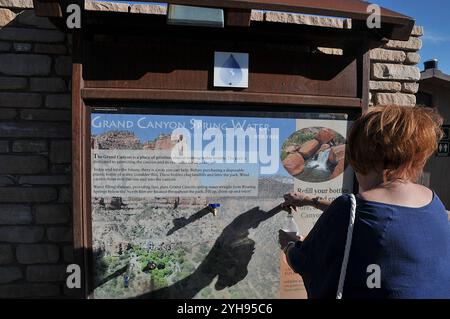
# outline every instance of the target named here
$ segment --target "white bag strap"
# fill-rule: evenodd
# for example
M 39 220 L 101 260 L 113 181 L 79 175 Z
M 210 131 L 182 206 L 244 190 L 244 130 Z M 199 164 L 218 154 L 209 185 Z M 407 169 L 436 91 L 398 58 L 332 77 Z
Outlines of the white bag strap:
M 352 240 L 353 231 L 355 219 L 356 209 L 356 199 L 354 194 L 350 194 L 351 205 L 350 214 L 350 218 L 348 228 L 344 254 L 341 269 L 338 286 L 336 297 L 336 299 L 342 299 L 343 295 L 343 289 L 346 275 L 347 267 Z

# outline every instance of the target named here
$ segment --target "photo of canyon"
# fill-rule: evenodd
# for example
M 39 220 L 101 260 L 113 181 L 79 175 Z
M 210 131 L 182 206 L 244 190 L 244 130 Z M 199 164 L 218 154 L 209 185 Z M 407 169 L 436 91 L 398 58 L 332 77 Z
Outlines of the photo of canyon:
M 283 227 L 287 213 L 277 209 L 284 194 L 293 190 L 293 178 L 289 176 L 272 175 L 258 177 L 258 196 L 244 199 L 240 197 L 181 197 L 175 196 L 138 198 L 130 196 L 92 198 L 92 212 L 94 283 L 94 295 L 96 299 L 115 298 L 171 299 L 212 298 L 226 299 L 247 298 L 262 299 L 279 297 L 280 274 L 278 261 L 280 252 L 277 240 L 278 230 Z M 107 130 L 103 133 L 90 136 L 92 152 L 118 150 L 130 153 L 144 150 L 150 153 L 173 148 L 175 142 L 171 140 L 169 134 L 156 134 L 154 138 L 141 139 L 133 131 L 119 130 Z M 216 214 L 207 206 L 212 203 L 220 203 L 220 208 Z
M 344 172 L 346 166 L 345 157 L 345 152 L 346 142 L 344 137 L 330 128 L 320 127 L 309 127 L 297 131 L 293 134 L 283 143 L 281 155 L 281 159 L 284 167 L 290 175 L 302 181 L 316 183 L 325 182 L 333 179 L 340 175 Z

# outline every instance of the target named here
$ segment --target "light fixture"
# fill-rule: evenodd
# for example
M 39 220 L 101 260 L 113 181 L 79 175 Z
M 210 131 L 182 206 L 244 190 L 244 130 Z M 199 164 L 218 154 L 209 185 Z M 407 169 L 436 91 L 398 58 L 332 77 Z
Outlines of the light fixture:
M 170 3 L 168 7 L 167 22 L 168 24 L 177 25 L 202 26 L 211 27 L 215 27 L 224 28 L 224 13 L 223 9 L 215 8 L 210 8 L 190 6 L 180 5 L 170 5 Z

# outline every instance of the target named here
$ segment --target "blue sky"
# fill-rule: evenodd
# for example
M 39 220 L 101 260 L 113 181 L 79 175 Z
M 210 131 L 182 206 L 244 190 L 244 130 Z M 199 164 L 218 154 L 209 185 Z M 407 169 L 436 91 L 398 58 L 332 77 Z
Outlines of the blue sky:
M 450 0 L 372 0 L 368 1 L 412 17 L 415 19 L 417 24 L 425 27 L 425 34 L 423 38 L 423 46 L 420 52 L 422 58 L 419 66 L 422 71 L 423 67 L 423 62 L 430 59 L 437 58 L 439 61 L 439 68 L 445 73 L 450 74 Z M 111 1 L 114 2 L 139 3 L 135 1 Z
M 445 73 L 450 74 L 450 1 L 446 0 L 375 0 L 371 2 L 387 8 L 404 14 L 412 17 L 416 20 L 416 24 L 425 27 L 425 34 L 422 38 L 423 42 L 423 46 L 420 52 L 422 58 L 420 66 L 421 70 L 423 69 L 423 62 L 436 57 L 439 61 L 439 68 Z

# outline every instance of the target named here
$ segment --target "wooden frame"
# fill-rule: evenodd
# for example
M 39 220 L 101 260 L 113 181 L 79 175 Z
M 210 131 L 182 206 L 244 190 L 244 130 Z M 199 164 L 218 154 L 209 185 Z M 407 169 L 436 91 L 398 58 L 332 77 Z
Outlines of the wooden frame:
M 359 113 L 368 108 L 370 66 L 369 49 L 380 44 L 379 39 L 374 39 L 372 35 L 356 30 L 340 30 L 303 26 L 272 25 L 269 27 L 257 23 L 252 30 L 251 26 L 247 34 L 254 42 L 263 41 L 261 35 L 271 34 L 273 39 L 278 33 L 284 35 L 281 41 L 287 40 L 291 42 L 302 41 L 316 46 L 321 45 L 340 46 L 350 51 L 354 58 L 356 67 L 348 71 L 347 79 L 353 73 L 355 83 L 354 96 L 344 96 L 337 90 L 335 95 L 321 95 L 319 85 L 318 94 L 257 92 L 250 90 L 223 90 L 213 88 L 205 82 L 201 82 L 198 89 L 183 89 L 184 74 L 169 84 L 173 87 L 162 87 L 158 80 L 148 74 L 152 72 L 151 66 L 146 65 L 147 75 L 133 81 L 114 78 L 114 72 L 106 75 L 98 73 L 99 69 L 91 68 L 97 60 L 86 54 L 90 52 L 87 48 L 89 41 L 96 41 L 96 35 L 100 34 L 100 39 L 112 39 L 111 48 L 122 39 L 119 31 L 110 24 L 115 19 L 111 14 L 95 15 L 87 19 L 92 25 L 74 34 L 72 89 L 73 195 L 73 211 L 74 247 L 76 262 L 84 268 L 80 297 L 90 297 L 93 284 L 89 271 L 92 267 L 92 245 L 90 175 L 90 106 L 107 101 L 111 103 L 128 102 L 168 102 L 184 103 L 188 102 L 231 104 L 239 103 L 254 108 L 259 105 L 265 108 L 273 107 L 275 111 L 285 108 L 294 108 L 298 112 L 308 109 L 323 110 L 346 110 Z M 157 17 L 155 22 L 149 22 L 148 17 L 141 17 L 148 25 L 168 31 L 166 36 L 176 38 L 184 35 L 186 31 L 181 27 L 166 26 L 164 21 Z M 145 32 L 132 26 L 140 22 L 135 18 L 126 17 L 120 22 L 129 27 L 124 32 L 131 32 L 127 36 L 133 44 L 135 33 L 138 38 Z M 200 38 L 212 31 L 199 28 L 188 29 L 188 33 L 197 30 Z M 230 36 L 224 31 L 221 38 L 225 40 Z M 293 81 L 299 81 L 293 73 Z M 349 41 L 344 41 L 351 36 L 355 37 Z M 189 74 L 187 80 L 196 75 Z M 89 21 L 95 16 L 95 21 Z M 163 78 L 162 85 L 166 85 Z
M 73 34 L 73 52 L 72 77 L 72 85 L 71 89 L 72 93 L 72 168 L 73 180 L 72 184 L 73 194 L 73 214 L 74 258 L 78 265 L 85 267 L 85 256 L 86 242 L 84 237 L 85 227 L 85 204 L 87 192 L 84 187 L 85 174 L 83 171 L 83 162 L 85 155 L 83 144 L 84 127 L 86 126 L 85 117 L 82 115 L 84 108 L 83 100 L 81 96 L 81 90 L 83 85 L 81 53 L 81 36 L 78 32 Z M 81 297 L 86 296 L 85 287 L 87 287 L 85 280 L 85 273 L 82 271 L 82 285 L 78 295 Z

